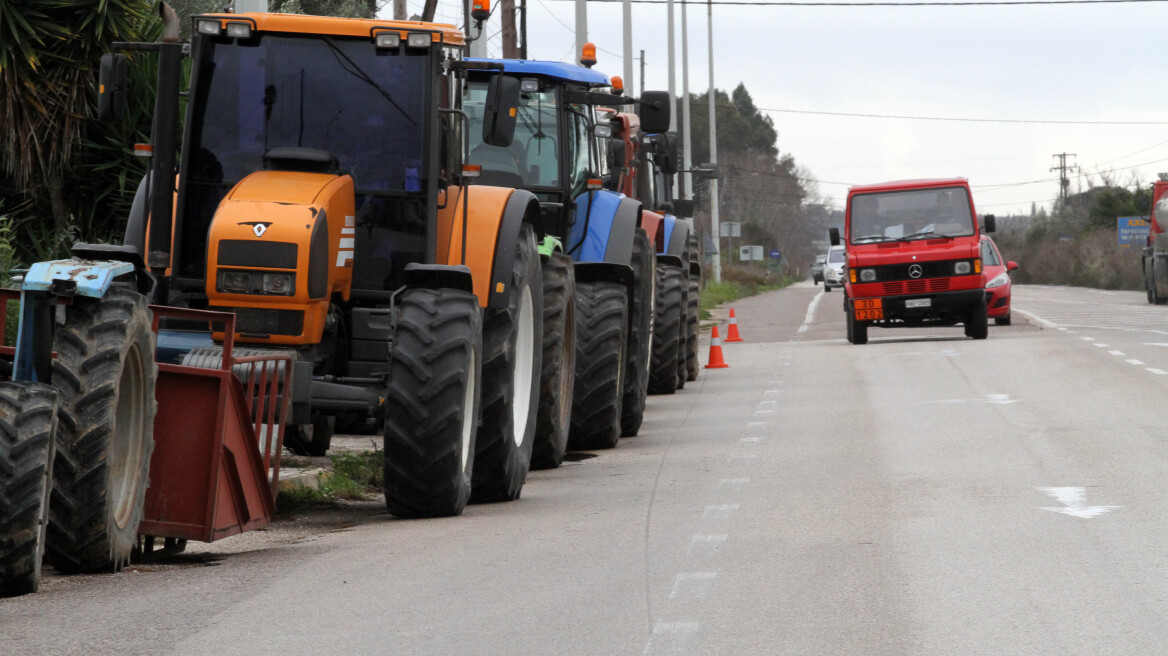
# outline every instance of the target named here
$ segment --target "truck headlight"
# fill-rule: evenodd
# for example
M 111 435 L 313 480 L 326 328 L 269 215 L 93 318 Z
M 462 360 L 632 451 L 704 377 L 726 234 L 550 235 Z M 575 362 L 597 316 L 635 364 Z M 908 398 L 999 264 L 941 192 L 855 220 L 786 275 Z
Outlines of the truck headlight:
M 1004 272 L 995 277 L 990 282 L 986 284 L 986 289 L 991 289 L 1003 286 L 1009 281 L 1008 273 Z
M 876 279 L 876 270 L 868 268 L 870 269 L 861 269 L 859 273 L 860 281 L 863 282 L 874 282 Z
M 965 275 L 970 273 L 972 268 L 970 261 L 960 261 L 955 264 L 954 269 L 955 274 L 960 275 Z
M 292 274 L 272 273 L 265 273 L 263 276 L 263 291 L 268 294 L 289 295 L 294 295 L 294 280 Z
M 218 289 L 225 292 L 250 293 L 252 289 L 251 275 L 249 272 L 233 271 L 221 271 L 218 276 Z

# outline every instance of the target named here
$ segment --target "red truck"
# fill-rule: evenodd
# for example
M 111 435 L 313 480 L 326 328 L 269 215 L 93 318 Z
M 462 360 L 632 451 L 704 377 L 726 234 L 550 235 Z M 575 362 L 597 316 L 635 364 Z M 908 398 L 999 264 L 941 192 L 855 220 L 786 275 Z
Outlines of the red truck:
M 1155 182 L 1153 187 L 1152 208 L 1146 245 L 1142 251 L 1141 266 L 1144 276 L 1148 303 L 1159 304 L 1168 303 L 1168 231 L 1168 198 L 1165 194 L 1168 189 L 1168 174 L 1161 173 L 1159 180 Z
M 994 231 L 994 217 L 988 214 L 980 226 L 966 178 L 902 181 L 852 187 L 848 193 L 844 238 L 847 255 L 845 283 L 845 306 L 848 342 L 865 345 L 869 326 L 895 327 L 963 325 L 966 336 L 983 340 L 988 335 L 986 298 L 980 255 L 980 233 Z M 831 245 L 841 244 L 838 229 L 830 229 Z

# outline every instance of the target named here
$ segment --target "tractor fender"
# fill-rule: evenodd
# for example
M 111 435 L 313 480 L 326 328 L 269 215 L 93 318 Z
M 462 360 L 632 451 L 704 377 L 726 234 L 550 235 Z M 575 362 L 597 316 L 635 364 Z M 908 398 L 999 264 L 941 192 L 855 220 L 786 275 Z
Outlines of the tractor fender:
M 688 223 L 679 220 L 673 215 L 667 213 L 664 217 L 664 247 L 660 254 L 676 256 L 683 259 L 687 248 L 689 227 Z
M 643 210 L 641 214 L 641 221 L 640 225 L 644 230 L 654 248 L 654 252 L 662 252 L 664 249 L 664 217 L 662 214 L 648 210 Z
M 473 294 L 474 290 L 472 270 L 467 266 L 463 265 L 429 264 L 410 263 L 405 266 L 403 275 L 405 286 L 412 288 L 437 289 L 450 288 L 461 290 Z
M 607 262 L 627 265 L 631 263 L 634 236 L 641 219 L 641 203 L 616 192 L 602 190 L 586 193 L 577 198 L 568 244 L 569 254 L 578 262 Z
M 521 228 L 524 223 L 532 223 L 537 241 L 543 238 L 541 211 L 539 202 L 531 192 L 524 190 L 516 190 L 508 199 L 499 226 L 495 252 L 486 307 L 491 308 L 508 308 L 510 290 L 508 286 L 510 282 L 512 267 L 516 252 L 514 245 L 518 244 Z

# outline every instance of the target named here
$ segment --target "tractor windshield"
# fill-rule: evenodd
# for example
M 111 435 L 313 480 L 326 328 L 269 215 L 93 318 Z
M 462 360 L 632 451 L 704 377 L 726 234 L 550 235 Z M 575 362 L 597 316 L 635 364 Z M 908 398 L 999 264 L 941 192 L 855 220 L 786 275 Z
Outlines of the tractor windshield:
M 471 81 L 464 99 L 464 109 L 471 118 L 469 163 L 482 165 L 481 180 L 484 184 L 524 188 L 545 187 L 557 188 L 561 186 L 558 144 L 560 138 L 555 89 L 522 94 L 517 112 L 517 121 L 514 139 L 510 147 L 495 147 L 482 142 L 482 119 L 488 84 L 486 81 Z
M 428 51 L 377 49 L 369 38 L 304 37 L 269 34 L 233 43 L 204 40 L 196 87 L 192 91 L 188 183 L 233 183 L 262 167 L 264 153 L 276 147 L 302 147 L 326 150 L 336 157 L 342 169 L 353 176 L 358 190 L 423 193 L 422 170 Z
M 856 195 L 850 201 L 850 226 L 849 239 L 853 244 L 969 236 L 974 234 L 970 200 L 965 189 L 961 187 L 948 187 L 884 192 Z

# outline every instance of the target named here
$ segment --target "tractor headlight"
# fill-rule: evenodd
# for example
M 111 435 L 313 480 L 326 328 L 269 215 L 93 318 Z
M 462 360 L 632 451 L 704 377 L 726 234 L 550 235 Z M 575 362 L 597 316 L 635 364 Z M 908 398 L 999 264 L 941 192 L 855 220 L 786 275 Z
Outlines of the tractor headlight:
M 223 292 L 250 293 L 252 290 L 251 273 L 238 271 L 221 271 L 218 276 L 218 289 Z
M 970 273 L 972 269 L 972 264 L 968 261 L 960 261 L 955 264 L 954 269 L 954 273 L 957 275 L 965 275 Z
M 252 29 L 251 24 L 244 22 L 228 22 L 226 26 L 226 33 L 229 38 L 233 38 L 246 39 L 251 37 L 252 33 Z
M 860 281 L 863 282 L 874 282 L 876 279 L 876 270 L 869 268 L 867 269 L 861 269 L 859 273 Z
M 274 273 L 265 273 L 263 276 L 263 291 L 268 294 L 287 295 L 294 295 L 294 279 L 292 274 Z
M 1004 272 L 995 277 L 986 285 L 987 290 L 1004 286 L 1009 280 L 1008 273 Z

